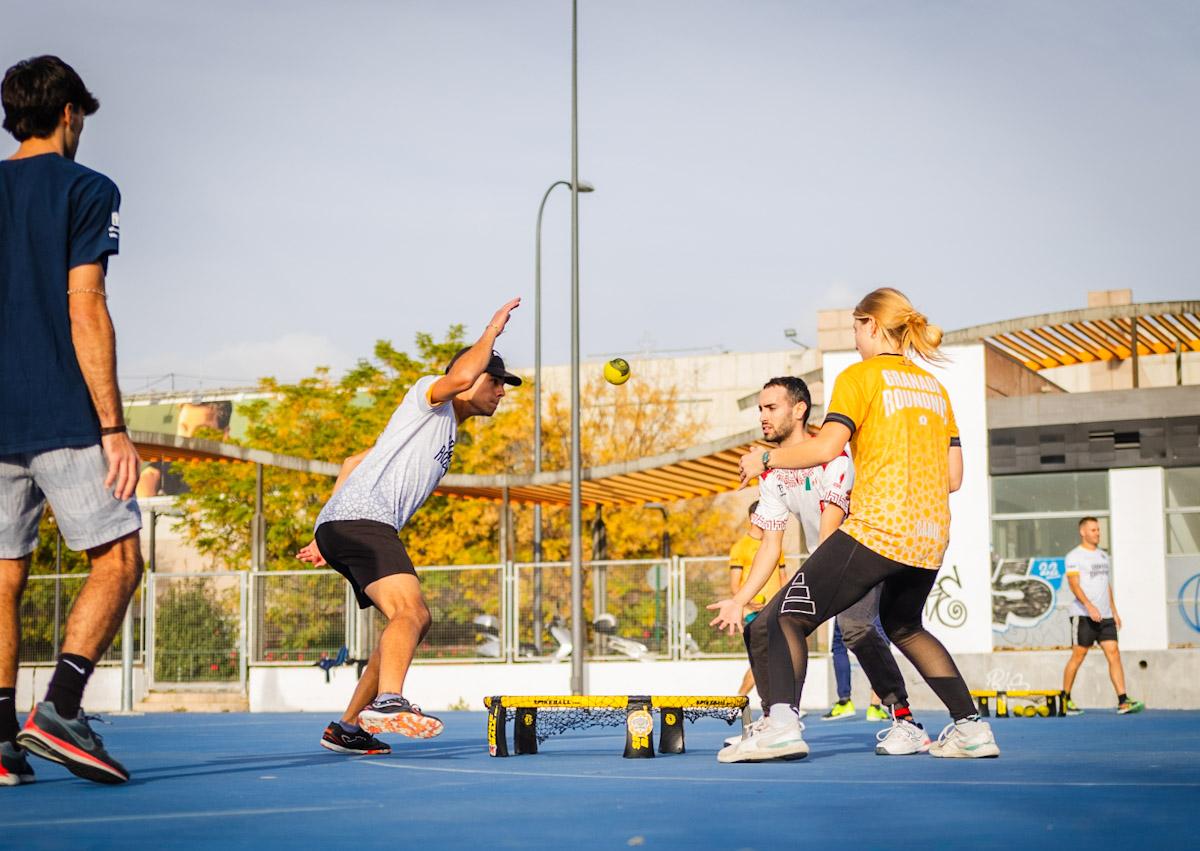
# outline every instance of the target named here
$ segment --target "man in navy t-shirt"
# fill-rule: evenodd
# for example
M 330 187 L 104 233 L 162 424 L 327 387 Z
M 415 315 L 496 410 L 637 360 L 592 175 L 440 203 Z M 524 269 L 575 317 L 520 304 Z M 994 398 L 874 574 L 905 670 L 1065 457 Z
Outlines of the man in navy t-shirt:
M 140 513 L 133 497 L 139 458 L 126 432 L 116 376 L 115 335 L 106 303 L 107 258 L 118 251 L 120 194 L 111 179 L 74 162 L 85 119 L 100 107 L 74 70 L 55 56 L 40 56 L 9 67 L 1 87 L 5 128 L 19 143 L 18 150 L 0 164 L 0 787 L 34 781 L 25 752 L 65 764 L 74 774 L 97 782 L 119 783 L 129 779 L 126 770 L 106 752 L 80 708 L 83 690 L 97 660 L 110 645 L 141 575 Z M 15 705 L 19 606 L 46 501 L 69 548 L 88 552 L 91 572 L 71 610 L 60 655 L 46 695 L 18 733 Z

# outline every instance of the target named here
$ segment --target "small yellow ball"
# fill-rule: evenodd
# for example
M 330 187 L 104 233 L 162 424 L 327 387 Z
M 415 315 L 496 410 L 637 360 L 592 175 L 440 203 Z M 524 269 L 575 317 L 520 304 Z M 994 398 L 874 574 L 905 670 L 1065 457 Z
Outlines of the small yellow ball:
M 617 385 L 622 385 L 630 378 L 631 372 L 630 366 L 628 362 L 621 358 L 614 358 L 605 364 L 603 372 L 605 378 L 610 384 Z
M 1037 712 L 1039 716 L 1044 717 L 1048 717 L 1050 714 L 1050 710 L 1049 706 L 1045 704 L 1042 704 L 1037 707 Z

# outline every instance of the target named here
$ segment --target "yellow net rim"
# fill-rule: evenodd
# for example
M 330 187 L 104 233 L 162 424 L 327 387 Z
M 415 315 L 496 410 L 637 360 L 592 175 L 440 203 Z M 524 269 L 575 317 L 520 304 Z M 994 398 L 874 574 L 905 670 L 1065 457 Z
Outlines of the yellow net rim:
M 588 696 L 569 696 L 539 695 L 517 696 L 488 696 L 484 698 L 485 707 L 491 709 L 497 700 L 503 708 L 536 708 L 541 709 L 570 708 L 599 708 L 624 709 L 628 707 L 631 699 L 641 700 L 644 696 L 630 695 Z M 743 709 L 749 704 L 746 696 L 708 696 L 682 695 L 678 696 L 649 696 L 650 703 L 653 708 L 694 709 Z

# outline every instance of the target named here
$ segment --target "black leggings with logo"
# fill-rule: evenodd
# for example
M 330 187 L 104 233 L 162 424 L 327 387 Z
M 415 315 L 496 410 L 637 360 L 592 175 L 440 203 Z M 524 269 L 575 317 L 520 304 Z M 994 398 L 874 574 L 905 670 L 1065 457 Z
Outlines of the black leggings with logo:
M 858 602 L 879 583 L 883 583 L 879 609 L 881 624 L 892 643 L 906 656 L 957 721 L 976 712 L 966 684 L 946 649 L 922 624 L 923 607 L 938 571 L 908 566 L 881 556 L 839 529 L 819 546 L 787 585 L 768 603 L 753 625 L 766 628 L 769 642 L 769 703 L 798 705 L 806 674 L 808 657 L 807 638 L 819 625 Z M 885 643 L 867 641 L 855 651 L 861 665 L 883 703 L 894 703 L 905 693 L 903 680 Z

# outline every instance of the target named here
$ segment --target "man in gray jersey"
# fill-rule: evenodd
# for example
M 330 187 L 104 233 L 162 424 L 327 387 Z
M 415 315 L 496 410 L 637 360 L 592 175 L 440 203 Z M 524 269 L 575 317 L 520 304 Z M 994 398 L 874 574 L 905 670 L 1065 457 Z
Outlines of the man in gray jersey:
M 1117 694 L 1119 715 L 1139 712 L 1145 707 L 1141 701 L 1130 699 L 1126 693 L 1123 669 L 1118 646 L 1118 633 L 1122 622 L 1117 612 L 1110 576 L 1111 568 L 1107 553 L 1099 548 L 1100 526 L 1096 517 L 1085 517 L 1079 523 L 1080 545 L 1066 555 L 1066 574 L 1069 587 L 1074 596 L 1070 608 L 1074 646 L 1064 672 L 1064 695 L 1068 715 L 1078 715 L 1083 713 L 1072 700 L 1070 693 L 1077 673 L 1092 644 L 1098 642 L 1107 659 L 1110 678 Z
M 493 346 L 521 299 L 514 299 L 497 311 L 476 344 L 457 353 L 442 376 L 430 375 L 419 379 L 407 393 L 373 448 L 345 459 L 329 500 L 317 518 L 313 541 L 297 554 L 301 560 L 317 566 L 328 564 L 349 580 L 361 608 L 376 607 L 389 621 L 361 677 L 344 715 L 326 728 L 321 743 L 326 749 L 351 754 L 389 753 L 391 749 L 372 735 L 381 732 L 397 732 L 416 739 L 440 735 L 443 723 L 402 697 L 403 684 L 417 647 L 429 628 L 431 620 L 414 567 L 397 533 L 426 500 L 450 467 L 458 426 L 472 416 L 493 416 L 507 385 L 519 386 L 522 379 L 508 372 Z

